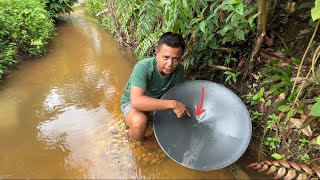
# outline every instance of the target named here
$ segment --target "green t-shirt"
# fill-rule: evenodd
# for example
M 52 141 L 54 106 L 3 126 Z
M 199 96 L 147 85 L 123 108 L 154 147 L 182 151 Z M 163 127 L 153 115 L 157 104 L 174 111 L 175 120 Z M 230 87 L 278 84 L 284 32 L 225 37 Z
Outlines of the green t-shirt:
M 156 57 L 147 58 L 140 61 L 136 64 L 130 77 L 126 85 L 121 101 L 121 107 L 122 107 L 130 102 L 130 94 L 131 86 L 136 86 L 144 90 L 146 95 L 153 98 L 160 98 L 168 90 L 174 86 L 184 81 L 184 68 L 182 64 L 179 65 L 174 72 L 167 77 L 162 76 L 157 68 L 157 64 Z

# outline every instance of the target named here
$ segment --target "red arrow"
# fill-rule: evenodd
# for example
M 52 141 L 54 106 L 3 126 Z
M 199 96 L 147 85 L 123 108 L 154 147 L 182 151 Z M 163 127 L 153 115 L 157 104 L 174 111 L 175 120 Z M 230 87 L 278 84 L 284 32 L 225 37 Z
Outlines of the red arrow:
M 204 99 L 204 87 L 202 87 L 202 98 L 201 99 L 200 106 L 199 108 L 197 104 L 196 107 L 196 116 L 198 116 L 207 110 L 203 109 L 202 111 L 202 106 Z

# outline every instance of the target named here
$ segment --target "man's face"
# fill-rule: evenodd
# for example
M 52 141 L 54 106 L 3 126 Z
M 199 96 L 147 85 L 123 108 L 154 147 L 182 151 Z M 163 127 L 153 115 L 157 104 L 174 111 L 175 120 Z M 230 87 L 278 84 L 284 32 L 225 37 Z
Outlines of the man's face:
M 162 44 L 159 49 L 156 49 L 155 51 L 157 59 L 157 67 L 160 73 L 164 76 L 168 76 L 178 67 L 181 62 L 181 58 L 183 54 L 182 55 L 183 52 L 181 47 L 177 48 L 173 48 L 164 44 Z

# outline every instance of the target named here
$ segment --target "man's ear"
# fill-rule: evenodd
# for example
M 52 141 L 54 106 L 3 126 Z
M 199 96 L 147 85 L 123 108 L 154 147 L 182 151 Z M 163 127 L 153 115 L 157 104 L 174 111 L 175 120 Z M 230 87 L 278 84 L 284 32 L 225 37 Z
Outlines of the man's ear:
M 155 52 L 156 56 L 159 52 L 159 51 L 156 47 Z

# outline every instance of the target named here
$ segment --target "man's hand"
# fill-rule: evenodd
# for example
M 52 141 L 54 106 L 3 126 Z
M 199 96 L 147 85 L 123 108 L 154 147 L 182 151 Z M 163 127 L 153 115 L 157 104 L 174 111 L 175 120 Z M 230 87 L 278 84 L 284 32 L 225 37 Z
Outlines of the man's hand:
M 185 115 L 189 116 L 190 118 L 191 116 L 191 115 L 187 109 L 185 105 L 177 101 L 175 101 L 175 104 L 173 110 L 176 114 L 178 118 L 180 118 Z

